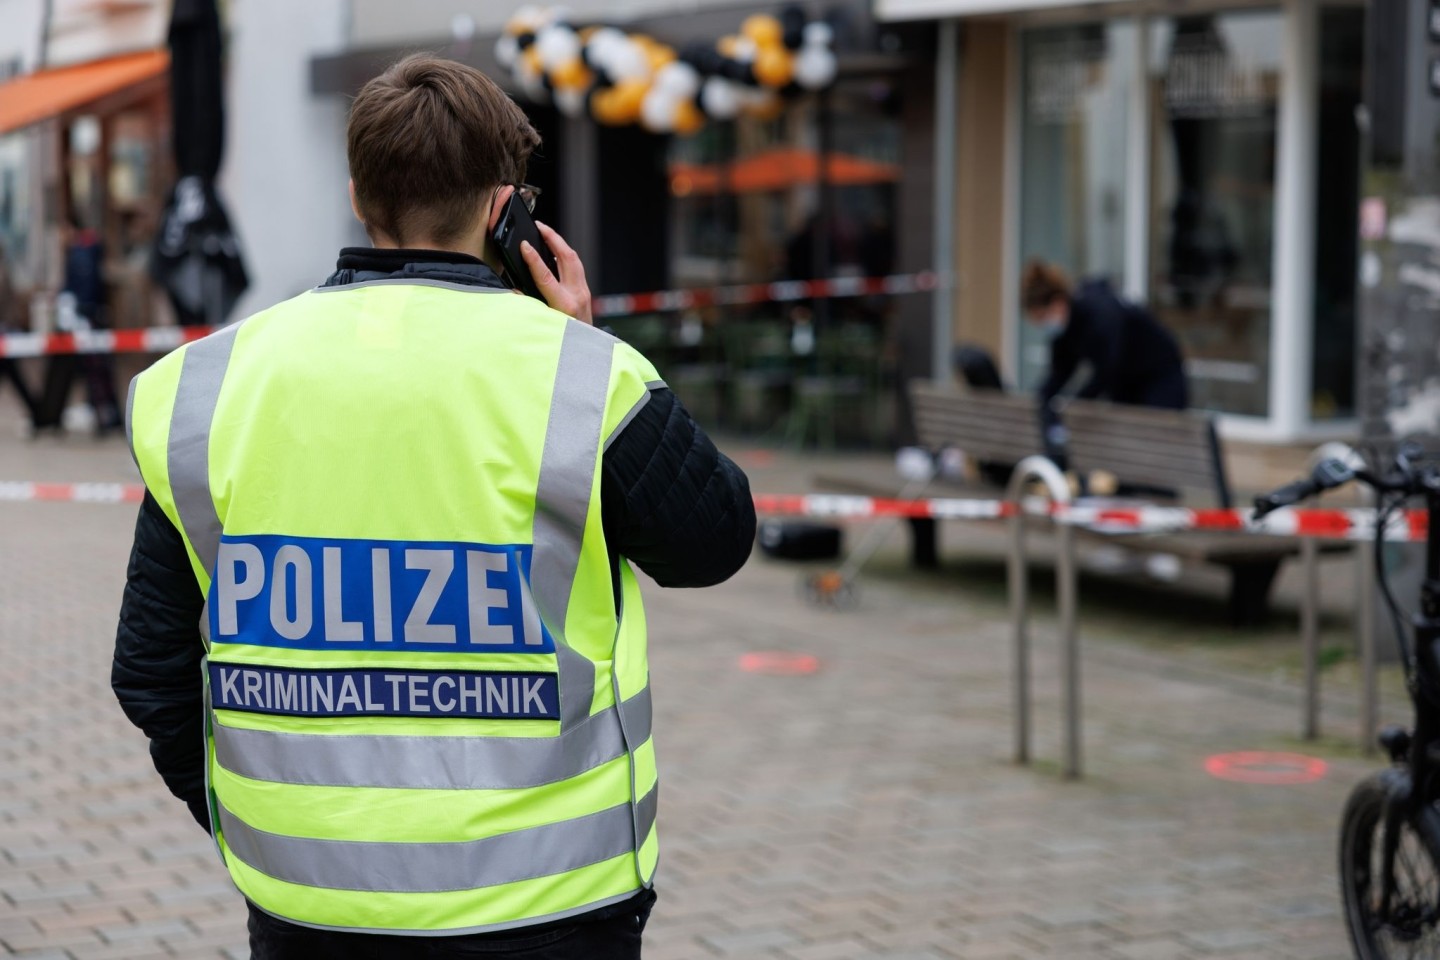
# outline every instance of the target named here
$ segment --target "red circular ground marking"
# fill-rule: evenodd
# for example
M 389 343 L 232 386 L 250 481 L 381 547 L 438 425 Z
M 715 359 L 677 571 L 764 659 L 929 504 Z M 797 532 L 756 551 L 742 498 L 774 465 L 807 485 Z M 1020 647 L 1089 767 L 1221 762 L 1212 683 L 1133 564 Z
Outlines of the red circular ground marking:
M 1325 760 L 1293 753 L 1254 751 L 1242 751 L 1232 753 L 1211 755 L 1205 762 L 1205 771 L 1216 778 L 1241 783 L 1267 785 L 1289 785 L 1315 782 L 1323 778 L 1329 768 Z
M 750 652 L 742 655 L 739 660 L 739 668 L 744 672 L 778 675 L 799 675 L 812 674 L 818 671 L 820 664 L 819 659 L 813 655 L 782 652 Z

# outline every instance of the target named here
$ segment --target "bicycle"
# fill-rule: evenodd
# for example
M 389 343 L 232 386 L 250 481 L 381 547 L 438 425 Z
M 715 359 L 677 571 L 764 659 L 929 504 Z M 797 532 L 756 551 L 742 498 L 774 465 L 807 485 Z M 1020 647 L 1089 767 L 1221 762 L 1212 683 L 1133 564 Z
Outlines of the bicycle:
M 1375 575 L 1393 620 L 1415 717 L 1413 730 L 1390 725 L 1377 738 L 1393 765 L 1366 778 L 1351 791 L 1342 818 L 1339 849 L 1340 879 L 1348 930 L 1356 956 L 1362 960 L 1440 957 L 1440 460 L 1425 455 L 1417 445 L 1404 445 L 1386 470 L 1378 473 L 1333 459 L 1320 462 L 1312 476 L 1255 499 L 1256 518 L 1356 480 L 1377 492 Z M 1382 548 L 1388 521 L 1411 499 L 1423 496 L 1428 512 L 1424 575 L 1418 612 L 1411 617 L 1413 644 L 1404 626 L 1404 618 L 1387 579 Z

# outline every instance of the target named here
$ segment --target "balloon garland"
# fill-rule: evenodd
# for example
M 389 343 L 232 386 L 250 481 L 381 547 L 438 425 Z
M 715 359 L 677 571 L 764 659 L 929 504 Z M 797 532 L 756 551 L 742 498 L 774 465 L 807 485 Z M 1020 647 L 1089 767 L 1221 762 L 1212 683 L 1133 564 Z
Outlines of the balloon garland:
M 551 102 L 566 116 L 577 117 L 588 112 L 600 123 L 617 126 L 639 123 L 652 132 L 690 135 L 702 128 L 707 119 L 730 120 L 742 114 L 767 119 L 780 115 L 785 98 L 830 86 L 838 71 L 831 26 L 822 21 L 809 21 L 800 7 L 787 7 L 778 17 L 759 13 L 746 18 L 737 34 L 722 37 L 716 44 L 696 43 L 678 51 L 645 34 L 629 34 L 610 26 L 573 27 L 564 12 L 526 5 L 512 16 L 496 46 L 496 57 L 528 99 L 538 103 Z

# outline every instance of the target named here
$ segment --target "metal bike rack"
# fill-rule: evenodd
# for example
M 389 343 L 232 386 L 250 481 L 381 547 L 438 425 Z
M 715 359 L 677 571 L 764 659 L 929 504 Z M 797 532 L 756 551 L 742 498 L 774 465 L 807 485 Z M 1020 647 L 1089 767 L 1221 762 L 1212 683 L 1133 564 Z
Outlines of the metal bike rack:
M 1063 521 L 1056 524 L 1057 549 L 1056 580 L 1063 690 L 1064 740 L 1063 775 L 1070 780 L 1081 776 L 1080 671 L 1077 619 L 1077 578 L 1073 527 Z M 1030 647 L 1028 631 L 1028 562 L 1025 545 L 1027 519 L 1023 508 L 1012 517 L 1008 575 L 1013 630 L 1015 735 L 1015 763 L 1027 765 L 1030 759 Z M 1048 459 L 1034 455 L 1017 464 L 1006 495 L 1011 503 L 1024 504 L 1026 486 L 1037 480 L 1044 484 L 1053 503 L 1071 503 L 1071 491 L 1064 474 Z
M 1361 661 L 1360 746 L 1366 753 L 1374 752 L 1378 716 L 1377 657 L 1373 584 L 1371 579 L 1375 558 L 1374 543 L 1367 539 L 1355 543 L 1357 596 L 1355 627 Z M 1305 687 L 1302 728 L 1304 739 L 1311 740 L 1318 738 L 1320 711 L 1319 655 L 1319 539 L 1311 537 L 1302 539 L 1301 554 L 1304 586 L 1301 616 L 1301 630 L 1304 659 Z M 1307 462 L 1307 469 L 1312 470 L 1323 459 L 1339 459 L 1355 469 L 1365 465 L 1363 457 L 1351 445 L 1336 441 L 1323 444 L 1312 452 Z M 1373 497 L 1367 490 L 1363 495 L 1368 505 L 1373 505 Z

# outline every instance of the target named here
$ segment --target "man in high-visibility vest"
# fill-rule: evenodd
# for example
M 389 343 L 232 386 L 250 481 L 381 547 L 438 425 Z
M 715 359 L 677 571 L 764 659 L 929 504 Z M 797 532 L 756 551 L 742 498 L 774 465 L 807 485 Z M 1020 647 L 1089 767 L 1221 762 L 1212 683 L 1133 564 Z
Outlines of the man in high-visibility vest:
M 127 715 L 149 736 L 156 769 L 206 829 L 250 910 L 251 949 L 257 958 L 414 957 L 636 958 L 653 897 L 657 787 L 645 623 L 633 563 L 665 586 L 706 586 L 727 579 L 747 559 L 755 516 L 744 473 L 717 451 L 641 354 L 590 324 L 590 297 L 580 259 L 553 229 L 539 228 L 557 257 L 558 277 L 528 247 L 523 254 L 547 303 L 509 291 L 497 277 L 490 231 L 512 194 L 534 203 L 523 172 L 539 138 L 520 110 L 484 75 L 454 62 L 412 56 L 366 85 L 353 105 L 347 134 L 353 204 L 375 248 L 342 250 L 337 271 L 317 288 L 171 353 L 132 382 L 127 419 L 133 452 L 146 485 L 123 601 L 112 682 Z

